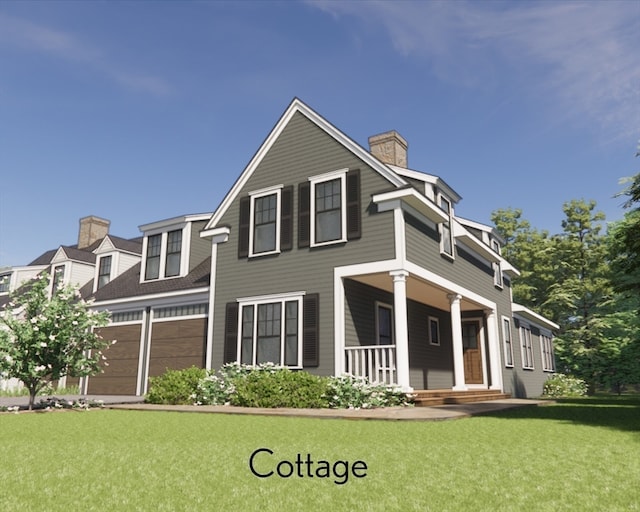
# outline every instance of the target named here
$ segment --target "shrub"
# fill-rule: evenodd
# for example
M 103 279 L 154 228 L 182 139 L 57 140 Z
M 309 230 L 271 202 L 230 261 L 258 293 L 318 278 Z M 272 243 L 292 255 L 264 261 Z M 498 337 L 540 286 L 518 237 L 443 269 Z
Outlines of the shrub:
M 325 397 L 327 392 L 327 380 L 303 371 L 292 371 L 286 368 L 279 368 L 274 371 L 255 371 L 235 380 L 235 391 L 231 397 L 230 403 L 237 406 L 274 408 L 278 407 L 299 408 L 326 408 L 328 403 Z
M 199 382 L 206 377 L 207 373 L 204 369 L 193 366 L 189 368 L 181 370 L 167 370 L 163 375 L 151 378 L 149 390 L 145 398 L 145 402 L 156 404 L 183 405 L 188 404 L 193 404 L 193 398 L 198 386 Z
M 587 393 L 587 385 L 584 380 L 559 373 L 552 376 L 544 383 L 542 396 L 551 398 L 568 397 L 574 397 L 585 396 Z
M 329 377 L 328 382 L 329 391 L 327 396 L 330 408 L 370 408 L 409 405 L 410 401 L 408 395 L 399 389 L 381 384 L 371 384 L 366 379 L 345 375 L 340 377 Z

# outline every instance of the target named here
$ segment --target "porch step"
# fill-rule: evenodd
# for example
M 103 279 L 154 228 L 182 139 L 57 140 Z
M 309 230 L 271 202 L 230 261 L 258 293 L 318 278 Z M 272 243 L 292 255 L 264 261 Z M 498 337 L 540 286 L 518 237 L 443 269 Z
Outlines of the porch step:
M 475 402 L 496 400 L 510 398 L 510 394 L 505 394 L 498 390 L 488 390 L 485 389 L 481 390 L 456 391 L 450 390 L 418 390 L 413 392 L 415 406 L 422 407 L 429 406 L 470 403 Z

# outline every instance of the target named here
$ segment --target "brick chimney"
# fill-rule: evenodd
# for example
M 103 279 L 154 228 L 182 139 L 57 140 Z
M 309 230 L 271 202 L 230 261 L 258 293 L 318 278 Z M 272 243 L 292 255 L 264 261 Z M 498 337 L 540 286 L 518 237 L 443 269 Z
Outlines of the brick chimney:
M 406 168 L 408 164 L 407 159 L 407 154 L 408 142 L 395 130 L 372 136 L 368 140 L 371 154 L 380 160 L 384 163 Z
M 111 221 L 94 216 L 88 216 L 80 219 L 80 226 L 78 238 L 78 249 L 83 249 L 91 245 L 98 240 L 104 237 L 108 234 Z

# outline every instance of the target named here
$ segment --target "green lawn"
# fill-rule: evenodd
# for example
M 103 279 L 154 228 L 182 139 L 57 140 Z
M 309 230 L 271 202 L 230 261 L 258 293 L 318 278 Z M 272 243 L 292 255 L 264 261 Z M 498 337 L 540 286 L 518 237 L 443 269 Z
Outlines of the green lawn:
M 0 511 L 142 510 L 163 511 L 237 510 L 241 511 L 338 510 L 506 510 L 592 511 L 640 510 L 640 399 L 627 397 L 574 400 L 551 406 L 513 410 L 487 416 L 440 422 L 391 422 L 104 410 L 0 415 Z M 269 447 L 275 455 L 260 454 L 255 465 L 258 472 L 267 472 L 283 459 L 294 461 L 297 453 L 319 460 L 365 461 L 368 475 L 337 485 L 331 477 L 258 478 L 251 473 L 248 463 L 252 451 Z

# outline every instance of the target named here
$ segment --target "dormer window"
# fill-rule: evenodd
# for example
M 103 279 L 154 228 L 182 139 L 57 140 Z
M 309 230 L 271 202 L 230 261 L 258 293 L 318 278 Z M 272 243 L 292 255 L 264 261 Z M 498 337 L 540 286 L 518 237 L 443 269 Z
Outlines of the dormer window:
M 175 277 L 181 275 L 182 263 L 183 241 L 183 235 L 182 228 L 164 233 L 151 235 L 146 238 L 146 253 L 144 273 L 144 281 L 159 279 L 162 275 L 163 278 Z
M 99 261 L 98 280 L 97 285 L 98 290 L 109 282 L 111 278 L 112 256 L 108 255 L 109 256 L 102 256 Z
M 449 216 L 449 220 L 440 223 L 440 253 L 451 258 L 454 258 L 454 246 L 452 226 L 452 212 L 451 203 L 442 193 L 439 197 L 438 204 L 441 210 Z

